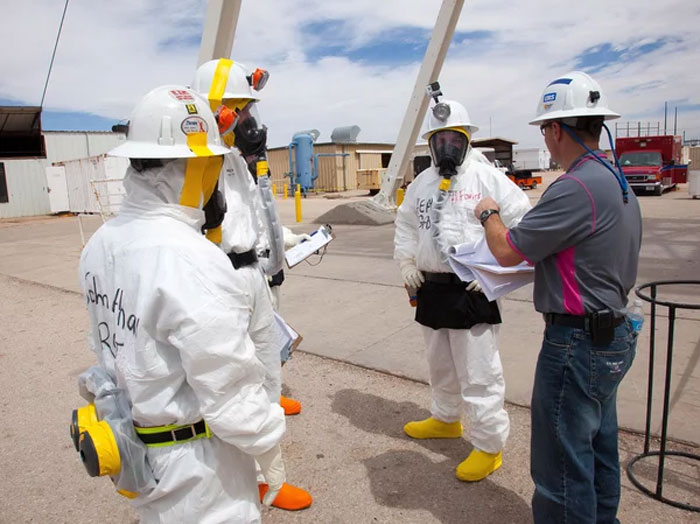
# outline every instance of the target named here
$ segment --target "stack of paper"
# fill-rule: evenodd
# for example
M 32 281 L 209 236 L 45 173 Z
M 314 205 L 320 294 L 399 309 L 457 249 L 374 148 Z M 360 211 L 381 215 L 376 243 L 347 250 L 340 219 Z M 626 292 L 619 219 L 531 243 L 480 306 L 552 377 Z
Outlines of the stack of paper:
M 274 312 L 275 321 L 277 326 L 278 343 L 280 348 L 280 353 L 282 362 L 286 362 L 291 355 L 291 354 L 302 341 L 302 336 L 290 326 L 286 322 L 277 312 Z
M 448 260 L 449 264 L 460 279 L 466 282 L 476 279 L 482 287 L 482 291 L 490 301 L 494 300 L 534 281 L 534 267 L 525 262 L 511 267 L 504 267 L 499 264 L 491 252 L 485 238 L 475 243 L 467 243 L 451 247 Z

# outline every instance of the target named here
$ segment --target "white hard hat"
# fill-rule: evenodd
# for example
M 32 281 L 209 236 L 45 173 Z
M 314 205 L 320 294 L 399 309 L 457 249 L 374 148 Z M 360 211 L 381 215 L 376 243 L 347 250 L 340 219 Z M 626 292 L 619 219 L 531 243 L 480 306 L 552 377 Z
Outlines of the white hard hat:
M 248 78 L 249 73 L 244 65 L 225 58 L 212 60 L 203 64 L 197 69 L 193 83 L 193 89 L 206 99 L 220 101 L 228 99 L 243 99 L 259 101 L 258 97 L 254 94 Z M 219 88 L 217 93 L 212 93 L 212 85 Z
M 619 114 L 610 110 L 607 105 L 607 100 L 599 84 L 586 73 L 579 71 L 573 71 L 552 81 L 545 89 L 537 105 L 536 118 L 530 121 L 530 125 L 539 125 L 546 121 L 570 118 L 594 116 L 602 116 L 605 120 L 619 118 Z
M 452 128 L 463 128 L 470 136 L 480 128 L 472 124 L 468 113 L 465 107 L 459 102 L 448 100 L 443 100 L 437 104 L 432 106 L 429 110 L 427 131 L 423 133 L 422 138 L 427 140 L 433 132 L 441 129 Z
M 113 156 L 141 159 L 146 158 L 188 158 L 200 156 L 226 155 L 230 150 L 222 146 L 217 124 L 207 102 L 191 90 L 183 86 L 168 85 L 155 88 L 142 98 L 133 110 L 129 124 L 126 141 L 109 152 Z

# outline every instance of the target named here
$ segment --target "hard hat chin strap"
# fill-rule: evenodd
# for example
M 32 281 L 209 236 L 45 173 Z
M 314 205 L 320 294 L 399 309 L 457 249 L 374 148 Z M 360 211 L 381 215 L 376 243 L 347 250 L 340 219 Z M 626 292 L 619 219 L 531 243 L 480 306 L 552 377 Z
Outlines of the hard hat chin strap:
M 627 182 L 620 165 L 617 155 L 615 151 L 611 133 L 607 125 L 603 124 L 603 128 L 606 130 L 611 148 L 616 168 L 615 170 L 609 163 L 604 161 L 597 155 L 581 140 L 570 126 L 562 121 L 559 122 L 561 126 L 577 144 L 581 146 L 589 153 L 593 156 L 593 158 L 607 169 L 614 175 L 621 189 L 624 203 L 628 203 L 629 199 L 629 191 Z

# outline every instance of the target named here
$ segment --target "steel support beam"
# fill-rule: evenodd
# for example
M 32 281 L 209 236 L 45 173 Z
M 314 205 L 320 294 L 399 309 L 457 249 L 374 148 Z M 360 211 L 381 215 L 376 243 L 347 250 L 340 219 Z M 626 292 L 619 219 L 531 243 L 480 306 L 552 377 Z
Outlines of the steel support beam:
M 374 203 L 386 209 L 393 209 L 395 205 L 395 193 L 402 183 L 404 174 L 409 162 L 410 155 L 416 142 L 429 103 L 429 99 L 425 91 L 427 85 L 437 80 L 446 56 L 459 17 L 465 0 L 443 0 L 421 67 L 418 74 L 389 165 L 386 176 L 382 184 L 380 191 L 373 199 Z
M 223 58 L 230 58 L 242 0 L 209 0 L 206 13 L 199 53 L 197 66 L 214 59 Z

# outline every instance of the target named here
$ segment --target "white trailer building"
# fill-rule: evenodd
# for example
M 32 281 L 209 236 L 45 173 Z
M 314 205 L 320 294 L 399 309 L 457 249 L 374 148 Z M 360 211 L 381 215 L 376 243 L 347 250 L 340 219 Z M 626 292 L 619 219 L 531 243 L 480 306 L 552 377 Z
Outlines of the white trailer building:
M 12 159 L 0 158 L 0 218 L 10 218 L 43 215 L 52 213 L 49 197 L 49 187 L 46 168 L 54 163 L 102 155 L 119 144 L 125 137 L 124 133 L 89 131 L 43 131 L 46 158 Z
M 548 150 L 543 148 L 526 148 L 521 149 L 513 149 L 513 162 L 515 169 L 519 170 L 523 169 L 536 171 L 547 170 L 550 166 L 550 154 Z

